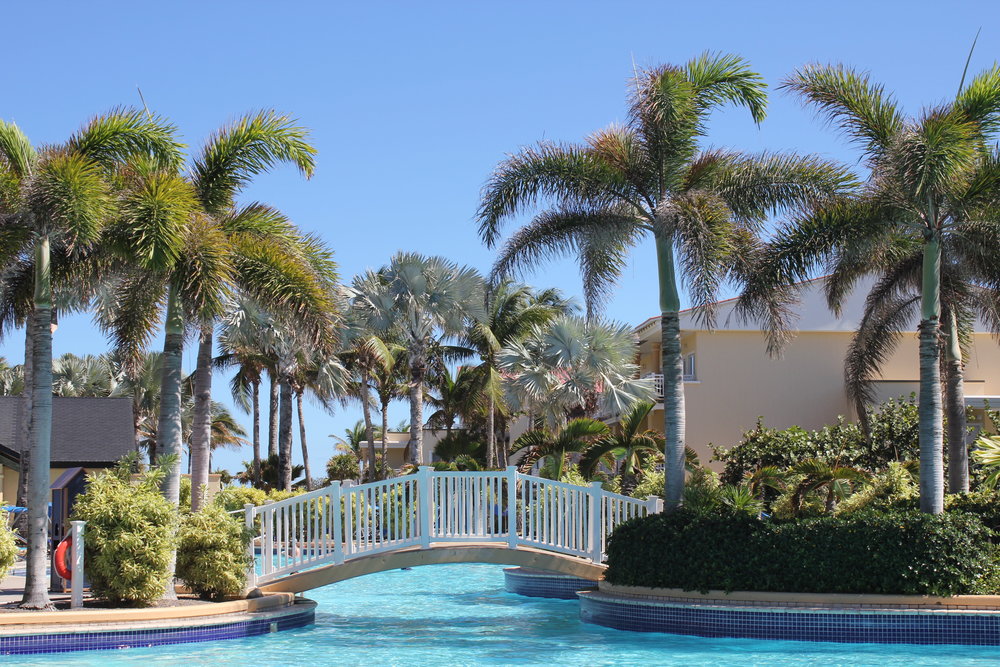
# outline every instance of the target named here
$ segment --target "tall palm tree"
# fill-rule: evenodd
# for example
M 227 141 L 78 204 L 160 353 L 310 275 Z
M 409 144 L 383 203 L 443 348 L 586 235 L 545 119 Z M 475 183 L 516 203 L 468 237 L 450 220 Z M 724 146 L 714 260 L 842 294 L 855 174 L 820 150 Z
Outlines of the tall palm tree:
M 27 578 L 22 606 L 26 608 L 50 608 L 45 571 L 48 536 L 47 513 L 48 503 L 52 397 L 52 337 L 53 283 L 65 277 L 59 274 L 73 266 L 75 258 L 87 253 L 120 203 L 128 211 L 128 202 L 116 202 L 112 180 L 123 161 L 142 155 L 147 163 L 169 168 L 179 163 L 181 147 L 174 138 L 174 128 L 161 119 L 123 108 L 95 118 L 63 145 L 37 151 L 16 124 L 0 121 L 0 181 L 4 192 L 0 199 L 0 210 L 6 223 L 0 247 L 0 262 L 6 266 L 20 256 L 32 267 L 31 283 L 32 379 L 32 424 L 31 463 L 28 471 L 28 509 L 26 522 L 28 549 Z M 95 286 L 82 279 L 79 284 L 89 289 Z
M 907 117 L 882 86 L 872 83 L 867 75 L 840 65 L 803 67 L 786 80 L 785 85 L 844 131 L 860 149 L 869 175 L 860 193 L 817 207 L 780 232 L 758 271 L 757 285 L 743 296 L 747 303 L 769 288 L 805 278 L 816 266 L 835 265 L 847 277 L 833 281 L 828 299 L 836 306 L 876 251 L 903 245 L 909 248 L 879 276 L 868 303 L 900 307 L 908 296 L 919 295 L 919 366 L 920 482 L 921 510 L 932 513 L 943 512 L 944 487 L 941 364 L 942 285 L 948 266 L 959 267 L 958 280 L 980 279 L 991 288 L 997 287 L 995 255 L 1000 239 L 996 205 L 1000 175 L 1000 155 L 989 145 L 1000 128 L 1000 66 L 994 66 L 963 87 L 954 101 L 925 110 L 919 117 Z M 956 315 L 966 308 L 956 301 Z
M 399 347 L 372 332 L 365 324 L 363 311 L 352 305 L 348 310 L 348 316 L 344 329 L 344 349 L 338 354 L 343 364 L 355 376 L 348 394 L 359 400 L 362 407 L 364 425 L 367 442 L 367 457 L 366 474 L 370 477 L 377 475 L 379 468 L 376 463 L 375 438 L 375 429 L 371 415 L 371 408 L 373 403 L 372 388 L 373 374 L 381 371 L 389 371 L 395 362 L 396 356 L 395 352 Z
M 520 436 L 513 444 L 511 450 L 512 455 L 524 451 L 519 466 L 522 471 L 529 471 L 537 462 L 542 464 L 541 476 L 559 481 L 563 478 L 566 456 L 570 452 L 583 452 L 598 438 L 608 435 L 611 429 L 603 422 L 588 418 L 579 418 L 570 421 L 556 431 L 550 431 L 546 429 L 532 430 Z
M 378 432 L 381 442 L 380 452 L 383 461 L 387 461 L 387 442 L 390 429 L 388 423 L 388 408 L 392 401 L 405 398 L 408 393 L 408 385 L 405 370 L 405 350 L 394 343 L 391 348 L 393 352 L 391 366 L 376 366 L 371 375 L 374 391 L 379 403 L 381 422 Z
M 432 348 L 445 339 L 461 335 L 469 321 L 483 321 L 483 280 L 474 269 L 456 264 L 440 257 L 428 257 L 418 254 L 401 252 L 393 256 L 389 264 L 376 272 L 370 271 L 357 277 L 352 286 L 355 302 L 374 331 L 394 334 L 406 350 L 406 364 L 409 374 L 410 425 L 409 459 L 412 464 L 423 462 L 423 419 L 424 387 Z
M 545 324 L 558 314 L 569 312 L 570 304 L 555 290 L 547 290 L 536 294 L 529 286 L 515 283 L 509 280 L 502 280 L 486 289 L 486 317 L 484 321 L 475 323 L 466 332 L 464 343 L 474 349 L 481 361 L 475 368 L 478 390 L 486 398 L 487 434 L 487 467 L 494 467 L 502 464 L 497 444 L 495 419 L 499 407 L 501 414 L 506 414 L 502 376 L 498 364 L 498 356 L 502 348 L 525 338 L 534 326 Z
M 199 488 L 208 481 L 207 435 L 214 325 L 232 294 L 243 293 L 269 306 L 297 316 L 301 335 L 326 344 L 333 305 L 330 277 L 335 275 L 329 251 L 317 240 L 300 234 L 281 213 L 258 203 L 238 207 L 234 199 L 251 178 L 279 162 L 292 163 L 307 175 L 312 172 L 314 151 L 306 141 L 306 132 L 287 116 L 268 111 L 246 116 L 216 133 L 194 161 L 190 181 L 185 183 L 192 197 L 191 212 L 181 226 L 157 237 L 154 217 L 139 217 L 125 220 L 118 234 L 123 247 L 139 258 L 134 272 L 121 280 L 103 322 L 121 349 L 132 350 L 144 348 L 161 316 L 165 324 L 164 365 L 157 447 L 166 454 L 180 454 L 181 442 L 180 366 L 186 325 L 200 331 L 198 365 L 195 377 L 195 439 L 192 453 L 193 483 Z M 175 504 L 179 493 L 179 466 L 174 465 L 164 483 L 164 495 Z M 192 505 L 201 504 L 197 493 Z
M 723 150 L 698 151 L 710 112 L 727 104 L 746 108 L 758 124 L 765 117 L 766 89 L 763 79 L 739 56 L 706 53 L 681 66 L 668 65 L 638 72 L 625 123 L 592 134 L 584 145 L 543 143 L 520 151 L 500 164 L 484 188 L 478 215 L 480 237 L 491 247 L 499 242 L 502 223 L 543 199 L 553 204 L 508 240 L 495 265 L 493 273 L 503 275 L 515 268 L 531 266 L 555 254 L 572 253 L 579 257 L 589 312 L 595 312 L 624 268 L 628 251 L 648 234 L 655 241 L 660 297 L 666 450 L 665 506 L 671 510 L 681 503 L 684 481 L 684 407 L 679 315 L 681 300 L 677 274 L 682 274 L 694 306 L 707 327 L 714 323 L 714 307 L 721 284 L 741 279 L 757 249 L 757 234 L 768 215 L 841 191 L 851 180 L 841 169 L 817 157 L 775 153 L 749 155 Z M 782 308 L 778 300 L 752 314 L 764 320 Z

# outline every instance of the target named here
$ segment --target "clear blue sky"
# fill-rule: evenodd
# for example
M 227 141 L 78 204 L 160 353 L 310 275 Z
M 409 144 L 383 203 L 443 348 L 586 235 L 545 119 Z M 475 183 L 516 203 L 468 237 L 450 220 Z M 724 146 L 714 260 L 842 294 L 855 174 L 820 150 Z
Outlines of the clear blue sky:
M 995 2 L 868 1 L 812 2 L 456 2 L 101 2 L 9 3 L 3 9 L 5 62 L 0 117 L 17 122 L 37 144 L 62 141 L 89 116 L 114 106 L 137 104 L 136 85 L 140 85 L 150 108 L 173 119 L 193 148 L 221 124 L 248 110 L 273 107 L 294 114 L 311 129 L 319 152 L 316 176 L 307 182 L 288 169 L 259 178 L 244 199 L 265 201 L 286 211 L 301 227 L 321 234 L 336 251 L 345 281 L 363 269 L 380 266 L 398 248 L 440 254 L 488 271 L 492 255 L 479 243 L 472 220 L 481 184 L 502 155 L 541 138 L 572 141 L 622 118 L 631 67 L 683 61 L 707 49 L 734 52 L 747 57 L 772 86 L 797 66 L 810 62 L 842 62 L 869 70 L 911 111 L 953 97 L 973 35 L 983 27 L 971 70 L 978 71 L 1000 57 L 1000 6 Z M 854 161 L 854 153 L 795 100 L 775 91 L 767 120 L 757 129 L 743 111 L 717 114 L 710 128 L 710 143 L 747 150 L 790 149 Z M 607 314 L 634 324 L 656 312 L 653 249 L 638 248 Z M 307 416 L 313 461 L 324 462 L 333 449 L 327 434 L 341 431 L 360 417 L 359 405 L 328 415 L 313 406 Z M 103 337 L 84 316 L 64 319 L 54 341 L 55 352 L 100 353 L 108 348 Z M 579 293 L 576 269 L 564 261 L 528 277 L 532 283 Z M 23 357 L 22 335 L 16 333 L 0 343 L 0 353 L 15 363 Z M 216 462 L 234 471 L 242 457 L 224 453 Z M 407 413 L 401 404 L 390 417 L 395 423 Z M 227 398 L 223 382 L 217 382 L 216 398 Z M 189 349 L 184 362 L 192 370 L 195 356 Z

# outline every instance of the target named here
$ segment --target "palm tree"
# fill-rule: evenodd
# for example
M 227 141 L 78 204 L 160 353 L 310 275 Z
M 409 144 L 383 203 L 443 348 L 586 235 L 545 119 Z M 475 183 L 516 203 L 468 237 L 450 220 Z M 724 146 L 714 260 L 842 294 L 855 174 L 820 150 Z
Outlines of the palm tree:
M 301 355 L 302 360 L 298 365 L 290 383 L 295 399 L 305 480 L 307 490 L 312 490 L 312 480 L 308 454 L 307 437 L 303 405 L 304 395 L 308 392 L 329 413 L 332 409 L 332 402 L 337 399 L 343 401 L 349 390 L 350 381 L 349 372 L 341 363 L 340 358 L 322 351 L 317 352 L 304 350 Z
M 388 407 L 393 400 L 405 398 L 408 393 L 408 387 L 405 375 L 405 349 L 395 344 L 391 348 L 393 352 L 391 366 L 376 366 L 371 375 L 374 390 L 379 402 L 381 421 L 381 426 L 376 429 L 381 440 L 381 456 L 383 462 L 387 461 L 387 440 L 390 429 L 388 423 Z
M 306 132 L 287 117 L 268 111 L 245 117 L 215 133 L 193 164 L 189 188 L 193 210 L 172 234 L 155 235 L 151 219 L 126 219 L 118 235 L 124 239 L 123 246 L 141 259 L 136 271 L 123 279 L 103 320 L 120 348 L 131 351 L 147 343 L 165 305 L 164 368 L 157 445 L 165 453 L 179 453 L 181 444 L 180 366 L 185 326 L 190 325 L 200 330 L 198 365 L 194 380 L 196 400 L 193 452 L 193 481 L 199 489 L 207 480 L 208 415 L 214 322 L 223 314 L 229 296 L 241 292 L 271 307 L 295 314 L 301 335 L 313 337 L 315 343 L 328 343 L 330 313 L 334 310 L 330 280 L 335 274 L 329 251 L 313 238 L 302 236 L 281 213 L 258 203 L 237 207 L 234 199 L 251 178 L 279 162 L 291 162 L 307 175 L 312 172 L 314 151 L 305 141 Z M 178 496 L 179 468 L 174 465 L 164 483 L 164 494 L 174 503 Z
M 428 257 L 418 254 L 401 252 L 394 255 L 389 264 L 376 272 L 368 272 L 356 278 L 352 288 L 355 301 L 371 329 L 394 336 L 406 350 L 406 364 L 409 374 L 410 424 L 409 460 L 416 465 L 424 460 L 423 441 L 423 419 L 424 387 L 432 348 L 446 338 L 461 335 L 469 321 L 484 320 L 483 299 L 483 280 L 473 268 L 458 265 L 440 257 Z
M 375 430 L 371 415 L 373 374 L 381 371 L 390 371 L 396 360 L 396 351 L 402 349 L 372 332 L 364 325 L 364 313 L 353 306 L 349 309 L 344 334 L 345 349 L 341 351 L 339 356 L 345 367 L 355 375 L 350 389 L 347 393 L 358 400 L 362 407 L 365 432 L 368 445 L 366 473 L 370 477 L 378 473 L 375 448 Z
M 941 363 L 942 286 L 951 266 L 958 281 L 980 279 L 996 289 L 995 249 L 1000 243 L 1000 230 L 995 213 L 1000 154 L 987 146 L 1000 127 L 1000 65 L 974 78 L 952 102 L 925 110 L 920 117 L 906 117 L 884 88 L 870 81 L 868 75 L 839 66 L 805 66 L 789 78 L 784 84 L 842 129 L 861 151 L 869 176 L 860 193 L 817 208 L 801 216 L 779 234 L 758 271 L 757 284 L 743 296 L 747 303 L 772 287 L 803 279 L 818 265 L 838 266 L 844 277 L 832 281 L 828 299 L 835 307 L 857 277 L 870 272 L 862 265 L 874 263 L 878 279 L 868 299 L 870 315 L 878 308 L 908 315 L 906 300 L 918 294 L 920 365 L 919 418 L 921 510 L 932 513 L 943 512 L 943 419 L 940 371 Z M 887 262 L 871 262 L 878 252 L 902 246 L 909 249 Z M 952 302 L 958 316 L 969 311 L 963 302 Z M 963 291 L 976 291 L 968 284 Z
M 454 374 L 445 366 L 441 372 L 436 374 L 432 386 L 432 391 L 425 399 L 435 410 L 427 420 L 428 426 L 433 429 L 445 428 L 446 437 L 451 435 L 456 422 L 464 419 L 477 412 L 480 407 L 480 396 L 476 384 L 477 378 L 474 369 L 460 366 Z
M 602 463 L 610 464 L 614 473 L 622 476 L 621 492 L 628 495 L 635 486 L 637 477 L 642 467 L 642 462 L 644 457 L 661 453 L 663 448 L 663 439 L 658 432 L 644 429 L 647 417 L 655 404 L 648 402 L 638 402 L 624 414 L 619 425 L 619 430 L 602 437 L 584 451 L 579 463 L 580 472 L 589 479 L 595 475 L 598 465 Z
M 542 467 L 541 476 L 560 481 L 563 476 L 566 454 L 573 452 L 583 452 L 597 439 L 608 435 L 611 429 L 603 422 L 588 418 L 579 418 L 570 421 L 561 428 L 554 432 L 546 429 L 532 430 L 520 436 L 511 446 L 511 456 L 524 450 L 519 466 L 522 471 L 527 472 L 538 462 Z
M 4 184 L 0 207 L 5 222 L 0 257 L 4 267 L 21 256 L 32 269 L 31 319 L 32 357 L 32 439 L 28 484 L 28 508 L 26 524 L 28 548 L 27 576 L 22 606 L 26 608 L 50 608 L 45 570 L 48 541 L 47 511 L 48 507 L 52 396 L 52 363 L 53 283 L 59 284 L 81 255 L 87 253 L 100 236 L 102 228 L 115 213 L 117 203 L 129 211 L 128 202 L 116 202 L 111 179 L 124 161 L 142 155 L 147 163 L 170 168 L 179 162 L 180 146 L 174 138 L 174 128 L 161 119 L 124 108 L 93 119 L 64 145 L 37 151 L 16 124 L 0 121 L 0 179 Z M 82 288 L 94 288 L 94 284 L 80 280 Z
M 509 239 L 494 266 L 495 275 L 533 265 L 555 254 L 576 253 L 581 265 L 588 312 L 595 313 L 625 265 L 628 250 L 648 234 L 654 238 L 658 266 L 664 384 L 664 429 L 666 440 L 665 506 L 669 511 L 681 503 L 684 483 L 684 422 L 683 377 L 679 321 L 681 300 L 677 277 L 678 268 L 689 288 L 689 295 L 705 325 L 712 326 L 719 287 L 730 280 L 740 281 L 757 249 L 757 234 L 768 215 L 841 191 L 851 180 L 844 171 L 819 158 L 775 153 L 748 155 L 722 150 L 698 151 L 698 139 L 705 134 L 709 114 L 727 103 L 746 108 L 758 124 L 766 114 L 766 85 L 740 56 L 706 53 L 679 67 L 670 65 L 638 72 L 626 123 L 594 133 L 584 145 L 543 143 L 520 151 L 500 164 L 485 187 L 478 215 L 480 236 L 491 247 L 499 241 L 502 223 L 545 198 L 555 203 Z M 782 307 L 777 301 L 752 314 L 765 320 Z
M 633 363 L 635 355 L 633 336 L 629 327 L 595 319 L 588 321 L 578 317 L 560 316 L 541 326 L 534 324 L 525 340 L 511 343 L 497 354 L 498 367 L 505 376 L 507 391 L 507 403 L 514 409 L 527 414 L 532 423 L 539 417 L 551 428 L 559 427 L 570 414 L 584 414 L 593 418 L 599 412 L 606 415 L 621 414 L 637 402 L 652 399 L 653 389 L 649 380 L 637 379 L 638 367 Z
M 799 462 L 788 471 L 790 475 L 800 476 L 792 492 L 792 509 L 794 513 L 799 513 L 803 498 L 811 491 L 821 492 L 825 490 L 825 509 L 830 515 L 834 512 L 837 502 L 847 497 L 856 485 L 866 482 L 871 476 L 867 473 L 855 468 L 833 464 L 814 458 Z
M 529 286 L 503 279 L 486 290 L 486 320 L 475 323 L 467 330 L 464 343 L 476 351 L 480 359 L 479 365 L 475 367 L 478 383 L 478 390 L 486 399 L 487 467 L 499 466 L 502 458 L 497 450 L 495 421 L 498 410 L 503 416 L 507 411 L 504 401 L 503 381 L 498 364 L 498 355 L 503 347 L 523 340 L 535 325 L 543 325 L 560 313 L 568 313 L 572 306 L 555 290 L 548 290 L 535 294 Z

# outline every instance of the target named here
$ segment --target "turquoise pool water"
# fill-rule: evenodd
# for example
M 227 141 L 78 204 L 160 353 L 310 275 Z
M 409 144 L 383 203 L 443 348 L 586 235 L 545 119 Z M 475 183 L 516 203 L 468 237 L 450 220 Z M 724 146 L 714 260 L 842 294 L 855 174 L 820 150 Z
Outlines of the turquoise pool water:
M 408 665 L 544 664 L 553 665 L 851 665 L 906 666 L 1000 664 L 1000 648 L 940 646 L 924 647 L 712 639 L 618 631 L 580 623 L 576 601 L 527 598 L 505 592 L 502 568 L 494 565 L 442 565 L 371 575 L 314 591 L 308 596 L 319 602 L 315 626 L 248 639 L 125 650 L 59 654 L 55 656 L 10 656 L 11 665 L 128 665 L 153 664 L 274 666 L 279 665 Z

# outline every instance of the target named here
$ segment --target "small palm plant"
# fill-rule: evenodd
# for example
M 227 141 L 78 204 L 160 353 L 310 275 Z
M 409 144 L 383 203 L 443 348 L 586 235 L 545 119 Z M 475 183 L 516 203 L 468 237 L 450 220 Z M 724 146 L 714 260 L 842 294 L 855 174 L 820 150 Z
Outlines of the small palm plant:
M 976 442 L 972 454 L 975 461 L 987 469 L 987 474 L 980 484 L 986 489 L 995 489 L 1000 483 L 1000 436 L 982 436 Z
M 616 474 L 621 475 L 621 493 L 628 495 L 635 487 L 642 470 L 644 460 L 662 453 L 663 445 L 663 438 L 658 432 L 644 428 L 649 414 L 654 406 L 648 402 L 640 402 L 635 405 L 623 416 L 617 431 L 601 438 L 584 451 L 579 463 L 580 472 L 588 479 L 593 478 L 600 463 L 606 465 Z
M 868 473 L 852 467 L 839 465 L 813 458 L 799 462 L 789 470 L 790 475 L 799 476 L 799 480 L 792 491 L 791 504 L 793 513 L 798 514 L 802 507 L 803 498 L 811 492 L 825 493 L 825 511 L 832 515 L 838 502 L 848 497 L 856 487 L 868 481 L 871 477 Z
M 522 472 L 527 472 L 537 463 L 541 463 L 541 476 L 559 481 L 563 476 L 567 454 L 573 452 L 582 452 L 598 438 L 609 434 L 609 427 L 602 422 L 587 418 L 578 418 L 570 421 L 562 428 L 555 432 L 542 429 L 530 431 L 520 436 L 511 447 L 511 455 L 524 451 L 519 466 Z

